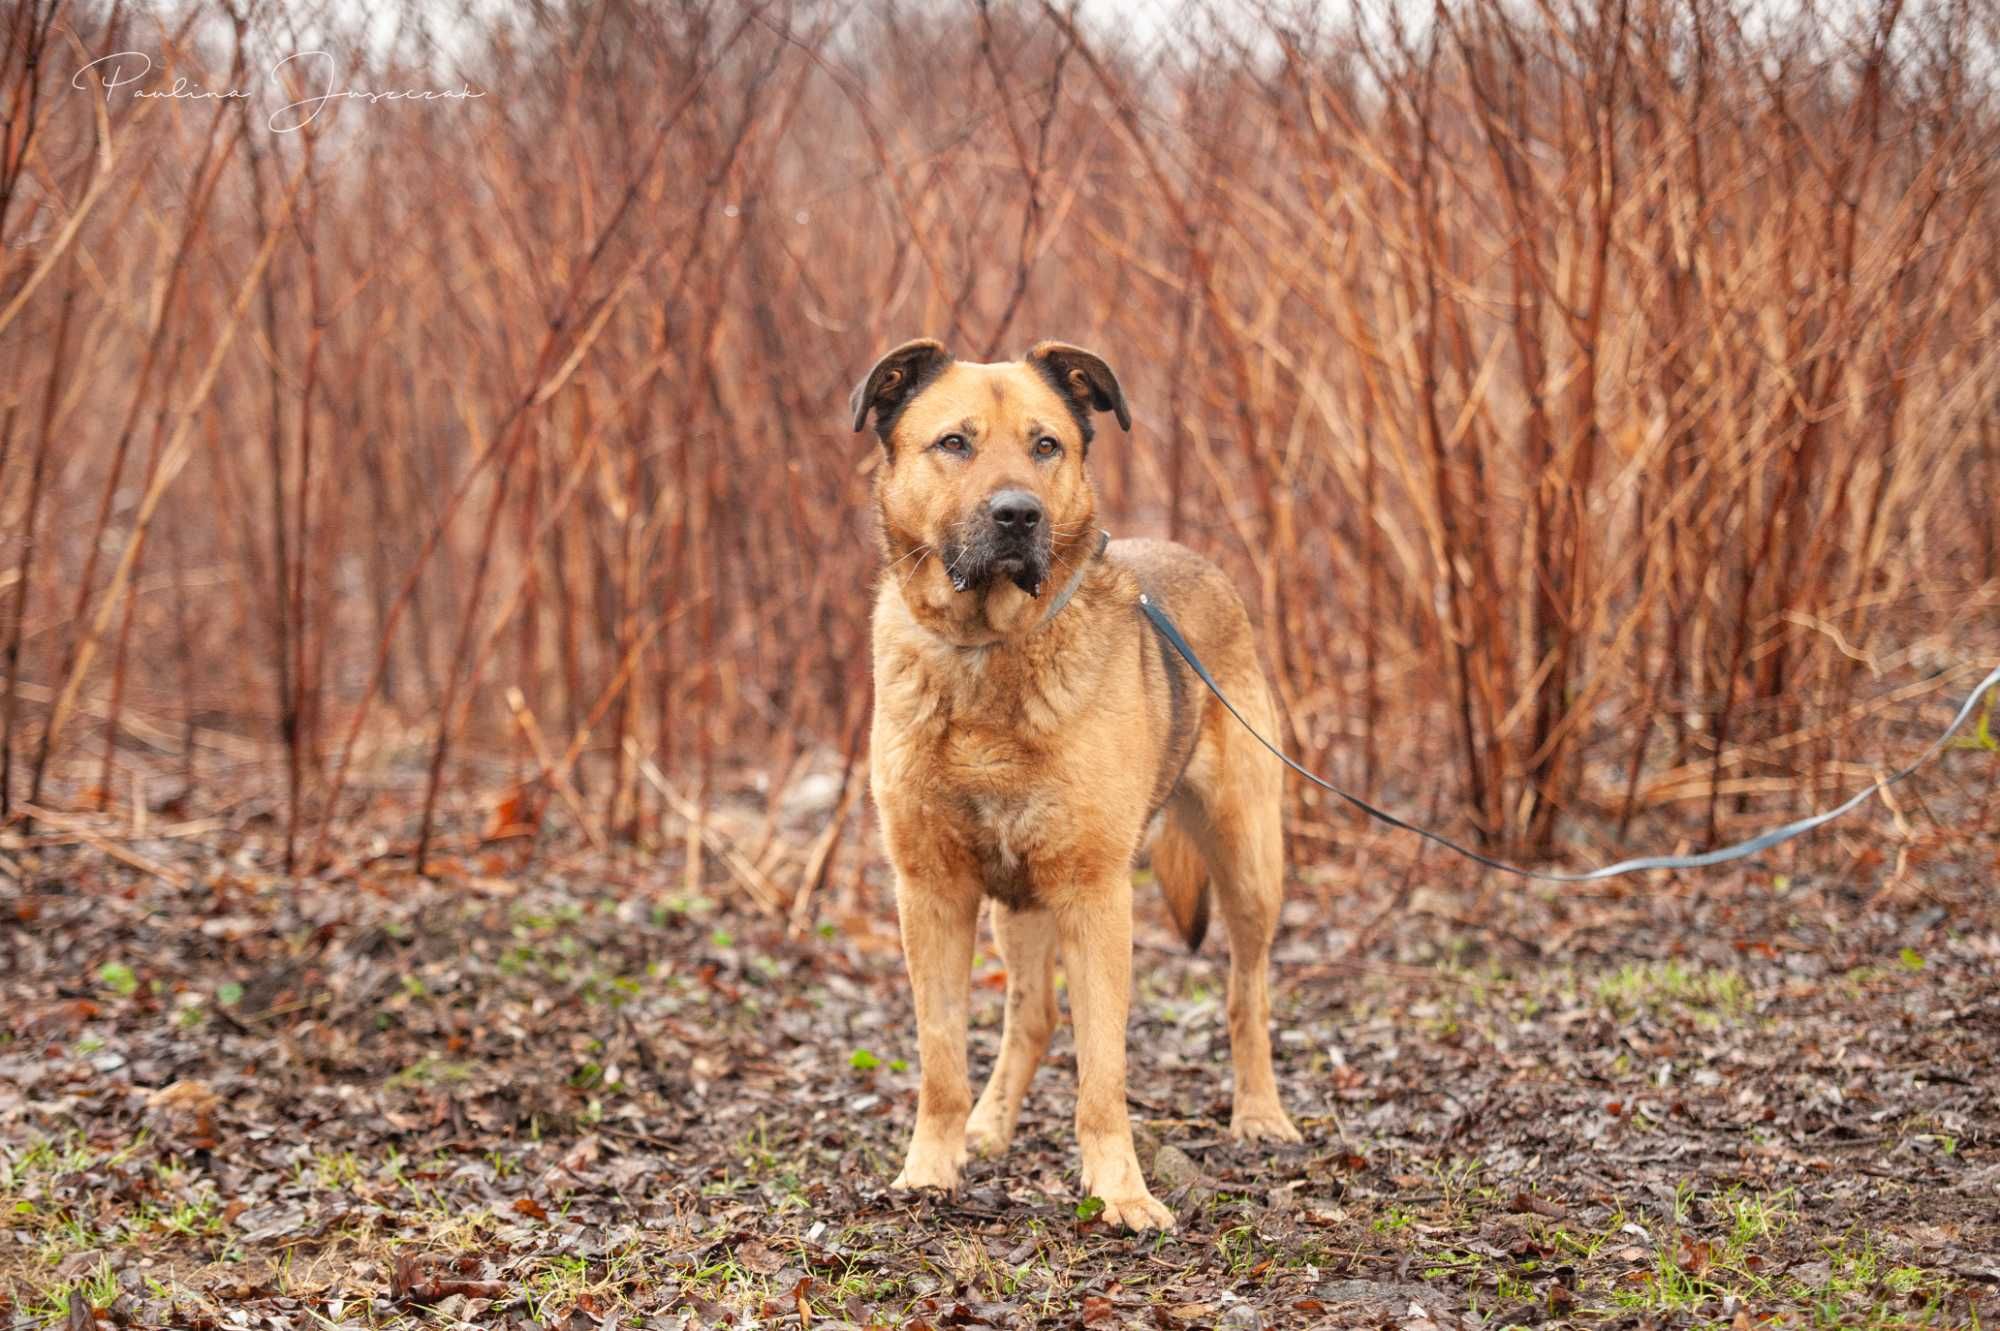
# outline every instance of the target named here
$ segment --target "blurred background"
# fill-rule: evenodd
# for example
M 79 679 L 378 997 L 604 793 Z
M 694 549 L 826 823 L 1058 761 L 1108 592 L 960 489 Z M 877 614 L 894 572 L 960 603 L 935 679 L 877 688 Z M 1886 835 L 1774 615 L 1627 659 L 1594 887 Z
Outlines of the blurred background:
M 1697 847 L 1823 805 L 1915 752 L 2000 649 L 1997 9 L 1989 0 L 1781 7 L 1744 2 L 1332 6 L 736 3 L 134 5 L 24 0 L 8 9 L 0 196 L 0 808 L 40 824 L 234 830 L 260 866 L 308 873 L 387 861 L 428 870 L 495 847 L 521 864 L 568 844 L 667 852 L 797 918 L 813 891 L 856 892 L 875 853 L 866 810 L 867 618 L 879 559 L 869 494 L 879 449 L 844 418 L 847 390 L 887 345 L 933 334 L 965 359 L 1009 358 L 1041 336 L 1092 346 L 1121 374 L 1137 421 L 1092 450 L 1103 520 L 1117 535 L 1171 535 L 1222 562 L 1251 600 L 1295 756 L 1339 782 L 1503 853 L 1575 863 L 1633 848 Z M 1288 792 L 1294 858 L 1330 860 L 1356 835 L 1348 813 L 1296 782 Z

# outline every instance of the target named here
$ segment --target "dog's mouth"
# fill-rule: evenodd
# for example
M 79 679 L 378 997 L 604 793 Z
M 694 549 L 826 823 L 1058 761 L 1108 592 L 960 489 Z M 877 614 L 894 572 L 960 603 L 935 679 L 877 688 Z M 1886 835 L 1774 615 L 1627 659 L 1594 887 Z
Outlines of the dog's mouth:
M 1048 552 L 1039 546 L 1022 549 L 1018 542 L 1010 542 L 1003 549 L 990 539 L 975 538 L 961 545 L 946 545 L 941 551 L 947 576 L 955 591 L 962 593 L 986 590 L 999 581 L 1009 581 L 1031 596 L 1039 596 L 1044 589 L 1048 572 Z

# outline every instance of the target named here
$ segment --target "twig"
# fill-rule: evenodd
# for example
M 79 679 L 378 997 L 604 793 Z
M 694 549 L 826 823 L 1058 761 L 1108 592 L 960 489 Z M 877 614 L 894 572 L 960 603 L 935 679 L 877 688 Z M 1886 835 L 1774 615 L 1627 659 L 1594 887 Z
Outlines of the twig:
M 700 811 L 669 784 L 649 756 L 642 755 L 635 740 L 629 737 L 625 742 L 626 751 L 648 783 L 652 785 L 671 809 L 692 828 L 699 828 L 701 840 L 719 858 L 730 873 L 749 893 L 754 903 L 766 914 L 774 917 L 783 914 L 783 897 L 763 873 L 742 854 L 726 836 L 700 816 Z
M 111 858 L 164 881 L 177 888 L 187 888 L 192 881 L 189 875 L 146 857 L 89 828 L 80 820 L 21 801 L 16 807 L 30 819 L 57 829 Z

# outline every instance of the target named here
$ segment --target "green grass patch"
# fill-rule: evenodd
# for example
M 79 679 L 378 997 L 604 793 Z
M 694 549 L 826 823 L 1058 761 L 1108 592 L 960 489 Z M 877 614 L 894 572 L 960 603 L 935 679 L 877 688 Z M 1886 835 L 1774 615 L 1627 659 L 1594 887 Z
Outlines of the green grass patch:
M 1677 1009 L 1691 1014 L 1699 1024 L 1711 1026 L 1746 1015 L 1752 1007 L 1750 992 L 1742 975 L 1734 970 L 1689 967 L 1674 959 L 1628 965 L 1598 980 L 1594 989 L 1598 999 L 1620 1020 L 1646 1013 L 1656 1014 Z

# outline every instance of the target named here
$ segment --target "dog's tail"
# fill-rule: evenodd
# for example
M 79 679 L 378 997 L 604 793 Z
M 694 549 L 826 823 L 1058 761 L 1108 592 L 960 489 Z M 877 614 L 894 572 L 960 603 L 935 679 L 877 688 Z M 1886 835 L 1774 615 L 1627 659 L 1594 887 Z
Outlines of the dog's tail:
M 1164 816 L 1160 833 L 1152 849 L 1151 862 L 1175 928 L 1192 952 L 1198 950 L 1208 927 L 1210 907 L 1208 867 L 1196 842 L 1177 810 L 1169 806 Z

